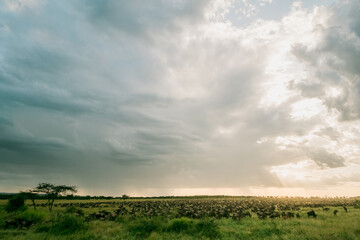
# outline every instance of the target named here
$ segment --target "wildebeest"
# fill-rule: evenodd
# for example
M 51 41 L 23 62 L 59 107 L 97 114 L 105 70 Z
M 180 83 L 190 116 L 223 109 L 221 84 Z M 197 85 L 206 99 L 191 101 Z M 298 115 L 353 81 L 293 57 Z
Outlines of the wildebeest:
M 308 217 L 311 217 L 316 218 L 317 215 L 316 214 L 314 210 L 309 211 L 307 213 Z
M 336 215 L 338 211 L 339 210 L 334 210 L 333 213 L 335 217 Z
M 243 213 L 243 216 L 246 217 L 252 217 L 251 213 L 248 211 L 247 211 Z
M 294 218 L 295 216 L 296 215 L 292 212 L 288 212 L 287 215 L 288 218 Z
M 295 217 L 295 214 L 291 212 L 286 212 L 288 213 L 282 212 L 282 214 L 281 214 L 284 219 L 287 219 Z
M 275 212 L 271 213 L 269 217 L 272 219 L 276 218 L 280 218 L 280 214 L 278 212 Z
M 298 213 L 296 213 L 296 216 L 299 220 L 300 218 L 300 214 Z
M 32 220 L 28 220 L 21 218 L 14 218 L 16 219 L 12 219 L 5 221 L 5 229 L 12 228 L 21 228 L 26 227 L 24 228 L 28 228 L 35 222 Z
M 346 213 L 348 212 L 347 208 L 348 207 L 344 206 L 343 207 Z

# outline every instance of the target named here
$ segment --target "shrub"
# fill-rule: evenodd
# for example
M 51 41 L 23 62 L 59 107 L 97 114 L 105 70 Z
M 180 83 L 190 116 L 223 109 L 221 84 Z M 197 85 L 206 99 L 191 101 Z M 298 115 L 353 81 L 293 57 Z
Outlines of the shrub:
M 133 221 L 128 227 L 128 229 L 132 235 L 134 235 L 138 240 L 139 238 L 142 239 L 147 238 L 152 232 L 160 229 L 160 223 L 157 221 L 153 219 L 138 219 L 140 220 Z
M 186 218 L 181 218 L 173 220 L 173 221 L 166 230 L 168 231 L 187 234 L 193 236 L 203 236 L 212 239 L 220 238 L 220 230 L 218 226 L 213 219 L 209 219 L 205 218 L 206 219 L 194 220 L 196 221 Z
M 4 228 L 5 226 L 5 220 L 2 218 L 0 218 L 0 229 Z
M 18 216 L 28 221 L 31 221 L 35 223 L 38 223 L 44 220 L 45 216 L 45 213 L 40 211 L 28 210 L 23 212 Z
M 72 213 L 76 214 L 80 216 L 84 216 L 84 211 L 80 208 L 73 206 L 69 206 L 71 207 L 67 207 L 65 211 L 67 213 Z
M 74 213 L 79 209 L 75 206 L 70 206 L 66 208 L 65 211 L 67 213 Z
M 129 222 L 132 217 L 131 215 L 120 215 L 116 217 L 115 220 L 116 222 L 120 223 L 124 223 Z
M 28 228 L 34 224 L 40 222 L 44 219 L 44 215 L 45 216 L 43 212 L 39 212 L 31 211 L 25 210 L 27 211 L 20 212 L 16 212 L 10 215 L 8 219 L 4 221 L 4 228 L 8 229 L 27 228 Z
M 186 218 L 178 218 L 180 219 L 175 219 L 168 228 L 168 231 L 176 232 L 177 233 L 191 231 L 193 226 L 193 221 L 190 220 Z
M 354 204 L 354 208 L 360 208 L 360 200 L 355 200 Z
M 27 208 L 24 203 L 25 203 L 25 197 L 22 195 L 18 194 L 9 199 L 7 205 L 5 206 L 5 210 L 8 212 L 21 211 L 25 211 Z
M 49 225 L 41 225 L 39 226 L 35 229 L 36 234 L 37 233 L 46 232 L 49 232 L 51 228 L 51 226 Z
M 62 215 L 58 216 L 53 225 L 50 227 L 49 232 L 55 235 L 68 235 L 76 232 L 82 230 L 86 229 L 86 227 L 85 223 L 83 219 L 72 215 L 65 215 L 61 216 Z
M 213 219 L 201 219 L 195 226 L 195 231 L 199 233 L 204 236 L 209 237 L 207 238 L 213 239 L 220 238 L 220 230 L 218 226 Z

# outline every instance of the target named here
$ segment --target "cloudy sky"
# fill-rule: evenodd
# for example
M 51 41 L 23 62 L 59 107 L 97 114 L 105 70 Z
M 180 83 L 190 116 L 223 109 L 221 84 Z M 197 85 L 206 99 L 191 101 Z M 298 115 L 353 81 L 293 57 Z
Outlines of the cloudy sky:
M 360 195 L 360 17 L 360 1 L 356 0 L 153 0 L 149 1 L 95 0 L 62 1 L 50 0 L 0 0 L 0 192 L 13 192 L 36 186 L 40 182 L 77 185 L 80 194 L 145 196 L 211 194 L 254 195 L 351 196 Z

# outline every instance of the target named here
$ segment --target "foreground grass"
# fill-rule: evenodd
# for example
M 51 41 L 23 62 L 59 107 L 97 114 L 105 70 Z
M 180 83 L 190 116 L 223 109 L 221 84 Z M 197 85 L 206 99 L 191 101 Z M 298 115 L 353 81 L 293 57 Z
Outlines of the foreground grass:
M 0 206 L 0 239 L 9 240 L 36 240 L 40 239 L 53 240 L 75 239 L 73 240 L 98 239 L 108 240 L 123 239 L 180 239 L 184 240 L 197 239 L 312 239 L 360 239 L 360 209 L 349 208 L 349 212 L 346 214 L 342 208 L 331 208 L 331 211 L 324 211 L 320 208 L 314 208 L 318 215 L 317 219 L 307 218 L 306 213 L 309 209 L 304 208 L 300 210 L 301 219 L 275 219 L 259 220 L 255 215 L 251 218 L 244 218 L 240 221 L 236 221 L 231 219 L 213 219 L 209 218 L 199 219 L 192 219 L 184 218 L 170 219 L 158 217 L 149 219 L 143 218 L 134 219 L 129 216 L 118 217 L 115 221 L 102 221 L 96 220 L 87 222 L 84 217 L 76 216 L 71 213 L 65 213 L 64 209 L 57 209 L 51 214 L 44 208 L 34 211 L 30 209 L 21 213 L 13 213 L 10 217 Z M 5 216 L 14 218 L 18 216 L 31 219 L 35 222 L 30 228 L 16 229 L 3 229 Z M 339 209 L 338 216 L 333 216 L 332 210 Z

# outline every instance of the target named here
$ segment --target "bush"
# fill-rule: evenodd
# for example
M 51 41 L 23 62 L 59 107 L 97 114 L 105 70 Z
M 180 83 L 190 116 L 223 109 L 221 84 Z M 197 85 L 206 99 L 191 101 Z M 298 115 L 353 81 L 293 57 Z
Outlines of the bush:
M 44 218 L 44 213 L 40 212 L 31 211 L 25 210 L 27 211 L 11 213 L 8 217 L 4 222 L 4 223 L 3 227 L 7 229 L 30 228 L 28 227 L 32 226 L 32 225 L 42 221 Z
M 206 219 L 194 220 L 196 221 L 186 218 L 181 218 L 173 220 L 173 221 L 166 230 L 168 231 L 187 234 L 193 236 L 203 236 L 212 239 L 220 238 L 220 230 L 218 226 L 213 219 L 209 219 L 205 218 Z
M 142 239 L 146 238 L 153 232 L 157 230 L 160 230 L 160 223 L 154 219 L 138 219 L 140 220 L 133 221 L 128 227 L 128 229 L 132 235 L 133 235 L 138 239 Z
M 120 215 L 115 218 L 115 222 L 120 223 L 126 223 L 130 221 L 132 217 L 131 215 Z
M 213 219 L 201 219 L 195 226 L 195 231 L 199 233 L 204 236 L 209 237 L 207 238 L 213 239 L 220 238 L 220 231 L 218 226 Z
M 41 225 L 39 226 L 35 229 L 36 234 L 37 233 L 46 232 L 49 232 L 51 228 L 51 226 L 49 225 Z
M 5 220 L 2 218 L 0 218 L 0 229 L 4 228 L 5 226 Z
M 45 213 L 40 211 L 28 210 L 23 212 L 22 212 L 16 215 L 17 218 L 20 218 L 25 220 L 26 221 L 30 221 L 34 223 L 38 223 L 44 220 L 45 216 Z
M 65 215 L 61 216 L 58 216 L 53 225 L 49 227 L 49 232 L 55 235 L 67 235 L 72 234 L 78 231 L 86 229 L 86 226 L 84 221 L 82 218 L 71 215 Z M 46 230 L 46 227 L 43 227 L 43 230 Z
M 84 216 L 84 211 L 80 208 L 73 206 L 69 206 L 71 207 L 67 207 L 65 211 L 67 213 L 73 213 L 80 216 Z
M 27 209 L 27 208 L 24 203 L 25 203 L 25 197 L 22 195 L 18 194 L 9 199 L 7 205 L 6 204 L 5 209 L 7 212 L 24 211 Z
M 177 233 L 191 231 L 193 226 L 193 221 L 190 220 L 186 218 L 181 218 L 179 219 L 175 219 L 168 228 L 168 231 L 175 232 Z
M 355 200 L 354 204 L 354 208 L 360 208 L 360 200 Z

